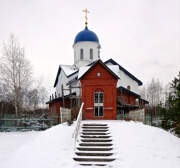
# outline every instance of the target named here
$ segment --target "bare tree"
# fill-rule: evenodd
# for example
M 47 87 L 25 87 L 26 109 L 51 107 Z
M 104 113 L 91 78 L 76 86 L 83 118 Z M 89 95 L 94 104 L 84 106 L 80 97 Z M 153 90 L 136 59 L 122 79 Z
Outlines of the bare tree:
M 49 100 L 48 99 L 47 96 L 48 94 L 46 88 L 42 86 L 43 87 L 38 87 L 38 89 L 34 89 L 30 90 L 29 91 L 27 95 L 27 100 L 29 105 L 32 106 L 33 106 L 34 110 L 35 109 L 39 107 L 43 107 L 45 105 L 45 101 Z
M 26 104 L 27 104 L 34 108 L 35 110 L 38 106 L 39 102 L 38 94 L 38 90 L 36 89 L 31 89 L 33 90 L 29 90 L 27 93 L 26 97 L 27 99 L 26 100 Z
M 4 85 L 6 85 L 9 90 L 9 95 L 11 96 L 11 100 L 13 103 L 15 108 L 16 116 L 19 116 L 21 107 L 23 106 L 23 100 L 24 92 L 26 92 L 31 85 L 32 79 L 32 68 L 29 61 L 25 58 L 24 48 L 20 46 L 19 42 L 17 40 L 14 35 L 10 35 L 9 41 L 3 45 L 3 50 L 1 62 L 0 67 L 0 79 Z
M 147 97 L 147 90 L 145 86 L 144 85 L 141 89 L 140 87 L 140 92 L 141 98 L 146 99 Z
M 39 101 L 41 105 L 45 105 L 45 103 L 48 99 L 48 93 L 45 87 L 42 86 L 39 90 L 38 94 L 39 96 Z
M 11 95 L 9 90 L 7 86 L 7 84 L 6 86 L 3 82 L 2 84 L 2 81 L 0 81 L 0 101 L 10 102 L 8 101 L 10 101 Z
M 158 79 L 156 81 L 154 78 L 150 81 L 152 82 L 148 84 L 146 92 L 147 92 L 146 95 L 147 100 L 151 103 L 149 104 L 152 105 L 154 107 L 161 103 L 162 97 L 162 92 L 163 88 L 161 83 L 160 83 Z

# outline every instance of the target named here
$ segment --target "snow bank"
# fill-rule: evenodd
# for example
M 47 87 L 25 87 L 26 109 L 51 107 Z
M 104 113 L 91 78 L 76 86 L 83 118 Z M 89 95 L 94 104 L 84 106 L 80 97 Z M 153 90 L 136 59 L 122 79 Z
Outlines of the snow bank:
M 165 131 L 161 129 L 143 124 L 139 122 L 125 122 L 114 121 L 109 123 L 114 140 L 116 156 L 117 160 L 114 163 L 114 167 L 129 168 L 153 168 L 151 167 L 158 168 L 180 168 L 180 139 Z
M 25 145 L 20 146 L 19 149 L 14 152 L 13 153 L 9 158 L 9 160 L 4 163 L 0 167 L 3 168 L 10 168 L 14 167 L 21 168 L 27 167 L 25 168 L 54 168 L 67 167 L 71 167 L 72 165 L 73 143 L 72 138 L 73 126 L 67 126 L 67 124 L 60 124 L 62 125 L 55 126 L 43 132 L 41 132 L 37 135 L 38 136 L 27 143 L 25 142 L 21 142 Z M 0 156 L 4 154 L 0 152 Z
M 4 133 L 6 132 L 0 132 L 0 168 L 4 168 L 4 164 L 7 162 L 8 163 L 9 158 L 13 157 L 13 153 L 19 149 L 22 145 L 31 141 L 36 137 L 37 137 L 40 132 L 32 131 L 28 132 L 10 132 Z
M 83 123 L 93 122 L 98 123 L 100 122 L 109 124 L 111 133 L 113 135 L 114 153 L 113 157 L 117 159 L 107 167 L 119 168 L 165 168 L 180 168 L 180 139 L 165 131 L 161 129 L 149 126 L 136 122 L 114 121 L 83 121 Z M 67 126 L 67 124 L 62 124 L 51 128 L 45 131 L 39 132 L 13 133 L 0 133 L 0 168 L 10 168 L 14 167 L 21 168 L 76 168 L 80 167 L 72 158 L 74 153 L 73 146 L 72 133 L 74 129 L 74 126 Z M 14 140 L 12 144 L 9 143 Z M 16 144 L 16 147 L 12 146 Z

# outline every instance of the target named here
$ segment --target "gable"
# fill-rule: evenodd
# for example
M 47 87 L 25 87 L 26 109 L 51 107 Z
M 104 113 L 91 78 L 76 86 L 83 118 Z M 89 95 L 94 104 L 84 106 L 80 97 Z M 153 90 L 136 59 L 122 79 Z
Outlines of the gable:
M 72 76 L 78 72 L 78 69 L 73 65 L 60 65 L 57 73 L 54 85 L 55 88 L 58 82 L 59 76 L 62 70 L 63 72 L 64 70 L 64 73 L 66 76 L 68 78 Z
M 85 79 L 87 80 L 98 79 L 96 80 L 101 79 L 99 80 L 106 79 L 119 79 L 119 77 L 109 68 L 103 63 L 101 62 L 103 61 L 99 60 L 90 67 L 86 67 L 87 70 L 84 72 L 85 73 L 81 75 L 79 79 Z

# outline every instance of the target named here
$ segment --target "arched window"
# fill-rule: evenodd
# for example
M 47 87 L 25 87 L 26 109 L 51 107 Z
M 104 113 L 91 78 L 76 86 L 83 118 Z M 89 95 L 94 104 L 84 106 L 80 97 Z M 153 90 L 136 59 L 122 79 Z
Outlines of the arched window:
M 131 88 L 129 84 L 127 87 L 128 90 L 131 90 Z
M 83 49 L 80 49 L 80 59 L 83 60 L 84 58 L 84 53 Z
M 92 61 L 93 57 L 93 49 L 91 47 L 90 52 L 90 58 Z

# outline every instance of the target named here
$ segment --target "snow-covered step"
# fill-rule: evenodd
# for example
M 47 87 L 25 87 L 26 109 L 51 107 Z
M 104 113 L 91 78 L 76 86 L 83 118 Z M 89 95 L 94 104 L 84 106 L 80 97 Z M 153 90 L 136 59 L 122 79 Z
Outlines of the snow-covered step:
M 83 124 L 83 126 L 107 126 L 107 124 L 95 124 L 97 123 L 92 124 L 88 123 L 90 124 Z
M 89 157 L 76 157 L 72 159 L 76 160 L 74 161 L 85 162 L 110 162 L 115 160 L 115 158 L 100 157 L 93 157 L 95 158 Z
M 107 129 L 83 129 L 83 132 L 107 132 L 109 130 Z
M 80 140 L 83 142 L 111 142 L 113 140 L 111 139 L 104 139 L 100 138 L 102 139 L 95 138 L 97 139 L 91 138 L 85 138 Z
M 108 136 L 98 135 L 87 135 L 89 136 L 85 135 L 81 135 L 81 138 L 87 138 L 98 139 L 102 138 L 103 139 L 107 139 L 111 137 L 112 136 Z
M 95 126 L 97 127 L 93 126 L 84 126 L 81 128 L 86 129 L 108 129 L 109 127 Z
M 82 147 L 78 147 L 76 148 L 80 151 L 110 151 L 114 148 L 110 147 L 100 147 L 102 146 L 96 147 L 86 147 L 80 146 Z
M 100 151 L 96 152 L 76 152 L 76 155 L 81 156 L 102 156 L 100 157 L 105 156 L 112 156 L 113 154 L 114 153 L 106 152 L 101 152 L 103 151 L 99 152 Z
M 111 144 L 109 146 L 109 143 L 104 144 L 106 143 L 83 143 L 83 146 L 82 143 L 80 143 L 76 146 L 78 147 L 91 148 L 97 148 L 95 147 L 100 148 L 106 148 L 114 146 Z M 106 146 L 106 144 L 107 144 L 107 145 Z
M 112 144 L 108 143 L 103 143 L 105 142 L 101 143 L 80 143 L 79 146 L 112 146 Z
M 101 142 L 103 141 L 97 142 L 82 142 L 82 140 L 78 143 L 80 144 L 84 143 L 82 144 L 112 144 L 112 142 Z
M 80 165 L 85 166 L 106 166 L 107 164 L 107 162 L 80 162 L 79 166 Z M 109 164 L 108 163 L 108 165 L 109 165 Z
M 111 133 L 108 132 L 82 132 L 83 135 L 107 135 Z
M 113 151 L 80 151 L 76 149 L 75 152 L 76 153 L 80 152 L 81 153 L 113 153 Z
M 86 158 L 93 159 L 91 158 L 104 159 L 116 159 L 114 157 L 110 155 L 111 156 L 74 156 L 74 158 Z M 91 154 L 92 154 L 92 153 L 91 152 Z

